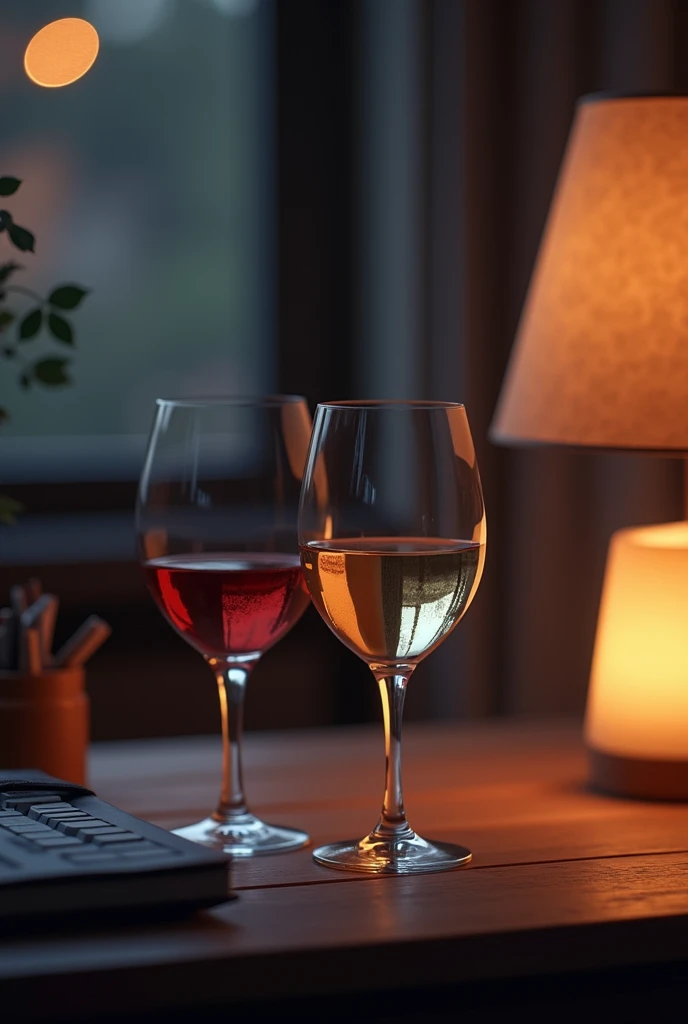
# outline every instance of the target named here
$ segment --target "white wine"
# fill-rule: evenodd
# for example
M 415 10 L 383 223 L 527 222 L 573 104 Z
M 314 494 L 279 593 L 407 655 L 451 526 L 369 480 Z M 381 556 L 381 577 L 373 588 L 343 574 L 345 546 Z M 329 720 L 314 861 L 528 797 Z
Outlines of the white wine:
M 484 564 L 485 546 L 479 542 L 420 537 L 405 537 L 393 539 L 369 537 L 310 542 L 301 547 L 301 563 L 308 590 L 320 614 L 344 643 L 368 663 L 415 663 L 439 644 L 458 622 L 468 607 L 477 589 Z

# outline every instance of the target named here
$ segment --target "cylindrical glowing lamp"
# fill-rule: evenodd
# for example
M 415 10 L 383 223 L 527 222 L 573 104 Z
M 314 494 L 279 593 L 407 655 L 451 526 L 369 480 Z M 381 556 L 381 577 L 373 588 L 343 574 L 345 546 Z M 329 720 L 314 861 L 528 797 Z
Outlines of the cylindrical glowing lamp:
M 685 456 L 688 452 L 688 96 L 590 96 L 579 102 L 491 431 L 494 442 L 514 445 L 547 444 Z M 585 733 L 592 784 L 612 793 L 658 799 L 688 799 L 688 522 L 618 531 L 610 544 L 586 710 Z
M 609 548 L 587 702 L 585 732 L 593 778 L 604 790 L 650 798 L 682 799 L 688 797 L 688 521 L 620 530 L 613 535 Z

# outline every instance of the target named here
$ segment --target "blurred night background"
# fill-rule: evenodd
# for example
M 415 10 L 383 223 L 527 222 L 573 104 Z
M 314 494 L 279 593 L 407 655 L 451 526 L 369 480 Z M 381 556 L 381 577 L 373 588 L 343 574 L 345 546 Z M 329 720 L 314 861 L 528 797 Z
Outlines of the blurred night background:
M 37 237 L 36 256 L 26 255 L 26 282 L 38 290 L 68 280 L 92 289 L 74 319 L 78 342 L 71 387 L 22 391 L 10 361 L 0 361 L 0 404 L 12 412 L 0 431 L 0 488 L 27 506 L 16 526 L 0 528 L 0 590 L 34 575 L 61 600 L 57 642 L 93 612 L 111 622 L 113 634 L 87 667 L 94 739 L 219 732 L 216 688 L 200 656 L 175 635 L 152 603 L 135 558 L 133 506 L 156 396 L 291 391 L 317 401 L 366 397 L 439 399 L 466 403 L 481 470 L 489 525 L 486 570 L 477 597 L 458 629 L 417 671 L 408 692 L 407 719 L 583 711 L 608 538 L 620 526 L 682 518 L 681 463 L 642 456 L 498 449 L 487 439 L 491 420 L 578 96 L 590 93 L 688 90 L 688 0 L 31 0 L 4 0 L 0 12 L 0 83 L 3 120 L 2 173 L 24 180 L 10 209 Z M 275 729 L 378 720 L 380 702 L 368 669 L 331 634 L 312 607 L 291 633 L 262 659 L 247 693 L 246 728 Z M 102 49 L 90 73 L 66 89 L 38 89 L 21 65 L 27 41 L 48 20 L 84 16 L 98 29 Z M 3 261 L 17 256 L 2 237 Z

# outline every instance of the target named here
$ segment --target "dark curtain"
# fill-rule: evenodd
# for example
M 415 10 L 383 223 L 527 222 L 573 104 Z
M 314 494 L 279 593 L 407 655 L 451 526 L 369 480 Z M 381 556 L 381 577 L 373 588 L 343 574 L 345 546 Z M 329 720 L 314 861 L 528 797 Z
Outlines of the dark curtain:
M 489 428 L 578 96 L 592 91 L 683 91 L 688 85 L 688 4 L 683 0 L 431 0 L 423 9 L 428 137 L 426 170 L 427 288 L 425 339 L 428 396 L 447 399 L 458 393 L 467 406 L 478 453 L 488 513 L 488 551 L 485 575 L 477 598 L 456 632 L 435 655 L 428 711 L 434 715 L 581 712 L 584 705 L 609 534 L 618 527 L 683 518 L 682 462 L 635 455 L 572 453 L 551 449 L 521 451 L 496 448 L 488 439 Z M 458 389 L 448 386 L 448 372 L 459 381 Z

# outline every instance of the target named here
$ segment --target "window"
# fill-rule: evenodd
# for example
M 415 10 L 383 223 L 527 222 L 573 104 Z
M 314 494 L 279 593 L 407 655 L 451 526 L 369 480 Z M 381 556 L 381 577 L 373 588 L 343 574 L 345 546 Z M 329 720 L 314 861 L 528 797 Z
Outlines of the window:
M 3 173 L 23 179 L 19 192 L 3 201 L 17 222 L 36 233 L 36 252 L 22 258 L 0 235 L 1 260 L 15 259 L 27 268 L 13 280 L 42 294 L 63 281 L 74 281 L 92 290 L 72 319 L 77 341 L 72 368 L 73 384 L 65 388 L 20 390 L 16 364 L 0 361 L 0 403 L 12 416 L 0 433 L 0 474 L 3 484 L 57 480 L 136 479 L 156 396 L 260 391 L 274 388 L 274 241 L 272 1 L 264 0 L 84 0 L 78 4 L 43 0 L 6 0 L 0 13 L 3 91 Z M 33 34 L 50 21 L 67 16 L 85 17 L 100 33 L 100 55 L 87 75 L 66 88 L 43 89 L 30 81 L 23 70 L 23 53 Z M 56 347 L 44 333 L 20 348 L 34 356 Z M 17 294 L 16 313 L 30 310 L 33 300 Z

